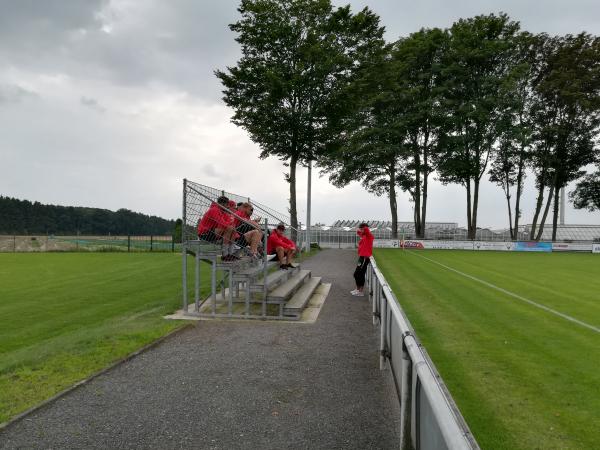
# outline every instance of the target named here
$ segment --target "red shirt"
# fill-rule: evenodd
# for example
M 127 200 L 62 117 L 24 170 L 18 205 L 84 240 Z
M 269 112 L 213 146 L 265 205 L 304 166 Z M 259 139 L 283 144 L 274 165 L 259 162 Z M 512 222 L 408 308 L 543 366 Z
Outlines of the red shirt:
M 292 241 L 282 234 L 275 230 L 269 235 L 267 242 L 267 254 L 274 254 L 277 247 L 281 247 L 285 249 L 295 249 L 296 247 L 293 241 Z
M 369 228 L 365 226 L 362 230 L 360 229 L 357 230 L 357 233 L 361 238 L 358 244 L 358 255 L 365 257 L 371 257 L 372 255 L 373 243 L 374 237 Z
M 240 209 L 239 209 L 235 212 L 234 221 L 234 226 L 237 228 L 240 224 L 245 223 L 240 218 L 246 221 L 247 221 L 251 218 L 250 217 L 246 212 Z
M 214 230 L 216 228 L 224 229 L 233 225 L 233 217 L 222 209 L 217 203 L 213 203 L 206 212 L 198 224 L 198 236 L 206 232 Z

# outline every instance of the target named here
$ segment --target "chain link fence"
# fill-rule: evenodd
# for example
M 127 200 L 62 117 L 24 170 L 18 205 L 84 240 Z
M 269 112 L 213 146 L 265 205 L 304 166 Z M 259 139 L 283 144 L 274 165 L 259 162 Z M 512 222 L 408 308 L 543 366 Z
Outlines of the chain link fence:
M 175 242 L 173 236 L 88 236 L 78 235 L 66 236 L 44 235 L 0 235 L 0 252 L 71 252 L 84 251 L 93 252 L 111 251 L 120 252 L 174 252 L 181 251 L 181 244 Z

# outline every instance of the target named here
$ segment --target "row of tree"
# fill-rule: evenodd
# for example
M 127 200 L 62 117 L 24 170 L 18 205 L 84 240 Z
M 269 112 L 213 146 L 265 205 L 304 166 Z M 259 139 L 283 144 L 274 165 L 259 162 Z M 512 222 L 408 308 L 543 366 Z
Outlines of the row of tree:
M 175 221 L 169 220 L 154 216 L 150 216 L 125 209 L 120 209 L 115 212 L 105 209 L 49 205 L 6 197 L 0 195 L 0 233 L 7 234 L 60 234 L 111 235 L 169 235 L 173 233 L 175 226 Z
M 571 197 L 576 208 L 600 209 L 600 176 L 597 172 L 585 175 L 585 167 L 600 162 L 597 137 L 600 125 L 600 38 L 586 34 L 558 36 L 525 32 L 505 14 L 479 16 L 455 22 L 449 29 L 424 29 L 391 43 L 385 42 L 378 16 L 367 8 L 353 14 L 349 7 L 333 8 L 329 0 L 242 0 L 239 10 L 242 19 L 232 25 L 243 54 L 237 65 L 216 73 L 224 85 L 224 101 L 235 110 L 232 121 L 247 130 L 253 140 L 261 146 L 261 157 L 276 156 L 289 166 L 291 226 L 297 228 L 296 167 L 314 161 L 336 186 L 343 186 L 357 179 L 369 191 L 389 198 L 394 233 L 397 237 L 397 189 L 407 191 L 413 200 L 416 233 L 423 237 L 427 216 L 428 184 L 434 174 L 444 183 L 456 183 L 465 187 L 468 236 L 473 239 L 477 228 L 481 181 L 486 176 L 503 190 L 506 199 L 508 222 L 514 239 L 519 228 L 525 176 L 533 175 L 538 193 L 530 239 L 539 239 L 551 208 L 555 239 L 559 207 L 559 191 L 572 181 L 581 180 Z

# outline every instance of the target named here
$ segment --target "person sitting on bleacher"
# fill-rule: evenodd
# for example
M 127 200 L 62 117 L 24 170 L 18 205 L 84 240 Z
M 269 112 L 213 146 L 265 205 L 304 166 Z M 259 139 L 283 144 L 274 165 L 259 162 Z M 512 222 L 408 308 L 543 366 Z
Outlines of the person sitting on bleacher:
M 284 235 L 285 229 L 285 225 L 281 222 L 274 231 L 271 232 L 267 240 L 267 251 L 268 255 L 276 255 L 280 264 L 280 269 L 285 270 L 293 266 L 293 258 L 296 251 L 296 247 L 295 243 Z
M 263 232 L 260 229 L 260 225 L 251 219 L 253 209 L 250 203 L 244 202 L 246 203 L 239 204 L 234 217 L 234 225 L 240 236 L 237 241 L 238 245 L 242 247 L 249 246 L 253 257 L 258 257 L 258 246 L 262 239 Z
M 212 204 L 203 216 L 198 225 L 198 235 L 200 240 L 206 241 L 215 244 L 222 240 L 222 249 L 223 261 L 234 261 L 238 259 L 233 253 L 235 252 L 235 246 L 234 241 L 236 233 L 233 218 L 226 210 L 230 200 L 224 196 L 217 198 L 217 202 Z

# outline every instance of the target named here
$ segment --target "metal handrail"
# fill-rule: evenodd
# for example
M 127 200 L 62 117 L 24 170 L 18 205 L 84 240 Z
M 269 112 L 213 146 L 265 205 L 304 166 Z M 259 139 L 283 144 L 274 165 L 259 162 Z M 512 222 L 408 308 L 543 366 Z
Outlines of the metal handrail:
M 436 443 L 436 436 L 449 450 L 478 450 L 479 447 L 450 394 L 445 387 L 437 370 L 418 340 L 412 327 L 385 278 L 377 266 L 375 260 L 372 256 L 368 274 L 369 296 L 373 303 L 374 323 L 379 317 L 380 331 L 380 369 L 390 368 L 395 382 L 399 398 L 401 415 L 400 426 L 401 448 L 431 449 L 438 448 L 419 441 L 420 431 L 419 396 L 421 392 L 425 395 L 439 431 L 439 436 L 434 435 L 438 430 L 428 430 L 432 441 Z M 401 361 L 395 360 L 394 353 L 390 350 L 398 344 L 403 348 Z M 398 328 L 397 333 L 398 341 L 393 339 L 396 334 L 391 328 L 395 323 Z M 393 320 L 388 319 L 388 313 Z

